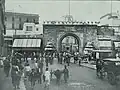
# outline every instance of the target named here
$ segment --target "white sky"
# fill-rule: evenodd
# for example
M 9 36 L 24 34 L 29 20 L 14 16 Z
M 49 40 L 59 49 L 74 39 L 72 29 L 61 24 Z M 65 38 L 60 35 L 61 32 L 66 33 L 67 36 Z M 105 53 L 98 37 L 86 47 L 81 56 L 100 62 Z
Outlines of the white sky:
M 6 11 L 22 12 L 25 13 L 36 13 L 40 15 L 40 22 L 42 22 L 44 20 L 62 20 L 65 18 L 61 17 L 67 14 L 68 14 L 69 8 L 68 9 L 69 5 L 69 2 L 66 0 L 67 1 L 60 0 L 62 1 L 56 0 L 52 1 L 46 0 L 47 1 L 39 0 L 25 0 L 27 1 L 23 0 L 6 0 Z M 110 8 L 111 4 L 110 1 L 73 1 L 75 0 L 71 1 L 71 13 L 73 16 L 75 20 L 82 21 L 100 21 L 99 18 L 107 13 L 109 13 L 111 10 L 111 6 Z M 117 10 L 120 11 L 120 1 L 113 1 L 113 9 L 112 7 L 113 12 L 117 12 Z

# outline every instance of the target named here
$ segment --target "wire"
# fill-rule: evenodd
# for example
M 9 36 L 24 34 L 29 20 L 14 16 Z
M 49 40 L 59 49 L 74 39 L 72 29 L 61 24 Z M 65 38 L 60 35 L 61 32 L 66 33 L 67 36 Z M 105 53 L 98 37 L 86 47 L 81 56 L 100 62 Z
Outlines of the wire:
M 69 17 L 70 15 L 70 0 L 69 1 Z

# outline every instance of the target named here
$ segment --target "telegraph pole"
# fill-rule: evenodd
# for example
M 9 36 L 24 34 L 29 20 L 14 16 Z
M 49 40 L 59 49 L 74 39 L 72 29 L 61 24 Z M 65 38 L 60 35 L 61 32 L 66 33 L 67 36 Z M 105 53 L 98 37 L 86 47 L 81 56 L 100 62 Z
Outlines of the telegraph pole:
M 70 15 L 70 0 L 69 1 L 69 17 Z
M 112 13 L 112 8 L 113 4 L 112 6 L 112 0 L 111 1 L 111 18 L 113 14 Z M 113 19 L 111 19 L 112 27 L 113 25 Z

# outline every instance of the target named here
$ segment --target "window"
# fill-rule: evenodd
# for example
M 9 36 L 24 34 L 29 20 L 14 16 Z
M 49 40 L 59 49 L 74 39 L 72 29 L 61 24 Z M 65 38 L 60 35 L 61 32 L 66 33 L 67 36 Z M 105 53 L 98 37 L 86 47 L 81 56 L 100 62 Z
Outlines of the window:
M 26 26 L 26 31 L 32 31 L 32 26 Z
M 37 31 L 40 29 L 36 28 L 36 32 Z
M 21 18 L 19 18 L 19 22 L 21 22 Z
M 29 22 L 28 17 L 26 21 L 27 22 Z
M 14 29 L 14 23 L 12 23 L 12 29 Z
M 19 24 L 19 29 L 22 30 L 22 26 L 23 25 Z
M 14 22 L 14 17 L 12 17 L 12 21 Z
M 34 18 L 33 20 L 34 24 L 36 21 Z

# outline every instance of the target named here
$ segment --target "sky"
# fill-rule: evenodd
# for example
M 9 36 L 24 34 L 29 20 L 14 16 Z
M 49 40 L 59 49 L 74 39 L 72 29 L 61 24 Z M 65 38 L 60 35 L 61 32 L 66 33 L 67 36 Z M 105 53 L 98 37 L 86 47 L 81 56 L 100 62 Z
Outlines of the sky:
M 19 12 L 24 13 L 39 14 L 40 18 L 40 20 L 41 24 L 44 20 L 58 20 L 56 21 L 60 20 L 64 20 L 64 18 L 62 16 L 69 14 L 69 1 L 67 0 L 6 0 L 6 11 Z M 74 20 L 81 21 L 100 21 L 100 17 L 106 14 L 111 12 L 111 1 L 107 0 L 109 1 L 98 0 L 97 2 L 97 0 L 93 1 L 85 0 L 86 1 L 82 0 L 71 0 L 70 5 L 70 14 L 73 16 Z M 112 1 L 112 11 L 115 12 L 119 11 L 120 13 L 120 1 Z

